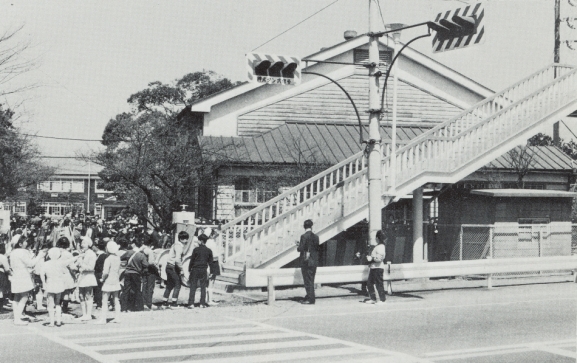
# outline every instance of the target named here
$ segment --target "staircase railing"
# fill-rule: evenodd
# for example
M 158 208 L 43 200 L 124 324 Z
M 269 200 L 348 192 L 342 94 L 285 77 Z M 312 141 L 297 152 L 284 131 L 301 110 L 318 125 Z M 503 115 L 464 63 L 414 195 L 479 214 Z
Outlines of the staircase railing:
M 425 172 L 451 173 L 466 166 L 471 161 L 477 159 L 487 151 L 505 143 L 511 138 L 519 134 L 559 108 L 577 97 L 577 69 L 550 80 L 539 88 L 530 93 L 512 89 L 508 91 L 516 91 L 524 97 L 503 108 L 499 109 L 492 115 L 459 132 L 460 127 L 452 127 L 452 124 L 444 124 L 421 135 L 409 144 L 399 149 L 396 154 L 397 186 L 404 184 Z M 471 110 L 452 120 L 456 125 L 469 118 L 475 111 Z M 482 103 L 482 107 L 500 96 L 497 95 Z M 385 167 L 390 169 L 390 159 L 386 158 Z M 390 187 L 386 180 L 384 190 Z M 548 79 L 540 77 L 543 82 Z
M 287 212 L 296 208 L 314 205 L 320 199 L 325 196 L 337 186 L 343 184 L 346 179 L 367 168 L 366 160 L 363 156 L 363 152 L 359 152 L 328 169 L 318 174 L 278 196 L 242 215 L 222 226 L 222 236 L 225 253 L 225 262 L 235 256 L 246 252 L 244 245 L 249 233 L 268 224 L 275 218 Z
M 292 246 L 302 231 L 302 222 L 307 218 L 313 218 L 317 227 L 321 228 L 367 204 L 367 165 L 363 153 L 359 152 L 343 161 L 224 225 L 222 235 L 225 252 L 225 261 L 241 258 L 250 265 L 258 264 Z M 466 160 L 470 160 L 480 145 L 484 151 L 493 144 L 488 140 L 505 130 L 514 131 L 517 124 L 509 122 L 506 127 L 501 125 L 504 115 L 520 114 L 528 101 L 523 99 L 531 95 L 532 105 L 539 96 L 556 89 L 555 84 L 572 78 L 574 67 L 563 65 L 553 65 L 539 71 L 501 92 L 481 102 L 452 119 L 435 127 L 414 139 L 396 152 L 397 186 L 426 171 L 450 171 Z M 391 169 L 391 157 L 383 159 L 383 193 L 391 187 L 386 171 Z M 458 154 L 464 149 L 468 150 L 463 156 Z M 475 137 L 482 139 L 481 146 Z

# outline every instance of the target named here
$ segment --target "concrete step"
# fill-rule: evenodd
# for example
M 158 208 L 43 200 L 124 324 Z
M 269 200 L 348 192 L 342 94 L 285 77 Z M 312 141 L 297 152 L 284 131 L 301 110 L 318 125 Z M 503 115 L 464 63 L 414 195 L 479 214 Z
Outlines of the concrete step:
M 239 274 L 227 272 L 222 272 L 221 275 L 217 276 L 216 279 L 218 281 L 226 282 L 226 283 L 239 285 L 240 283 L 240 272 Z
M 244 272 L 244 264 L 241 266 L 234 265 L 230 264 L 222 264 L 221 266 L 222 270 L 225 270 L 229 272 L 236 272 L 240 274 L 240 273 Z

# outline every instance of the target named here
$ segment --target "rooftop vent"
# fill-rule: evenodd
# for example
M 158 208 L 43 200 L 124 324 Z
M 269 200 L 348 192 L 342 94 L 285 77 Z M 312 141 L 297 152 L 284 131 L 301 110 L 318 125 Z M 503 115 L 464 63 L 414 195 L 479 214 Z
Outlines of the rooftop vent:
M 353 30 L 348 30 L 344 32 L 344 38 L 345 40 L 349 40 L 357 36 L 357 32 Z

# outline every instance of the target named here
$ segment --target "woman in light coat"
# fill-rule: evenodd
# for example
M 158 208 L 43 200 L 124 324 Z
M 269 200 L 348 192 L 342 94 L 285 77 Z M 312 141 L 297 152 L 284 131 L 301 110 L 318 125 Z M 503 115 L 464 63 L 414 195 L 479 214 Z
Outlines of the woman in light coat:
M 32 275 L 32 271 L 38 261 L 44 258 L 42 251 L 35 259 L 31 253 L 27 248 L 27 238 L 22 235 L 14 245 L 10 257 L 10 264 L 12 269 L 11 284 L 11 289 L 14 296 L 13 308 L 14 320 L 14 325 L 26 325 L 29 323 L 21 319 L 24 311 L 29 294 L 35 287 Z
M 97 256 L 91 248 L 92 246 L 92 239 L 83 236 L 81 244 L 81 252 L 82 254 L 79 259 L 77 264 L 79 272 L 78 279 L 78 283 L 80 299 L 80 303 L 82 310 L 82 317 L 79 319 L 83 321 L 88 321 L 92 320 L 93 294 L 93 289 L 97 284 L 94 272 Z
M 67 259 L 62 257 L 61 249 L 55 247 L 48 250 L 48 258 L 50 259 L 43 264 L 40 276 L 45 290 L 47 294 L 47 305 L 50 322 L 48 326 L 53 327 L 62 325 L 62 312 L 60 302 L 62 294 L 65 290 L 65 287 L 67 276 L 69 276 L 68 265 L 74 261 L 74 257 L 70 257 Z
M 115 315 L 114 322 L 118 323 L 121 310 L 119 295 L 121 289 L 120 280 L 120 257 L 118 256 L 119 246 L 113 241 L 107 242 L 106 250 L 109 255 L 106 259 L 104 263 L 102 278 L 102 312 L 99 320 L 94 323 L 97 324 L 107 324 L 107 319 L 108 305 L 109 297 L 112 295 L 114 301 Z

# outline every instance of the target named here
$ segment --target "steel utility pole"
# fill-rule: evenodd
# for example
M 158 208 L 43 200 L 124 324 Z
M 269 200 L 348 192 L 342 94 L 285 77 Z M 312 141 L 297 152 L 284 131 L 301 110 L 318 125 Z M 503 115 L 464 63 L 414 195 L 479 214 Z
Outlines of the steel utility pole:
M 554 30 L 554 63 L 560 63 L 560 25 L 561 21 L 560 14 L 560 0 L 555 0 L 555 6 L 554 15 L 555 19 Z M 560 123 L 559 121 L 554 123 L 553 128 L 553 141 L 554 145 L 560 145 L 560 135 L 559 131 Z M 557 76 L 557 74 L 554 75 Z
M 380 116 L 381 112 L 379 96 L 379 80 L 381 73 L 379 69 L 379 36 L 375 35 L 379 21 L 379 17 L 377 0 L 369 0 L 369 78 L 369 138 L 367 146 L 368 157 L 369 201 L 369 239 L 370 245 L 377 245 L 376 234 L 381 228 L 382 222 L 382 205 L 381 201 L 382 187 L 381 154 Z

